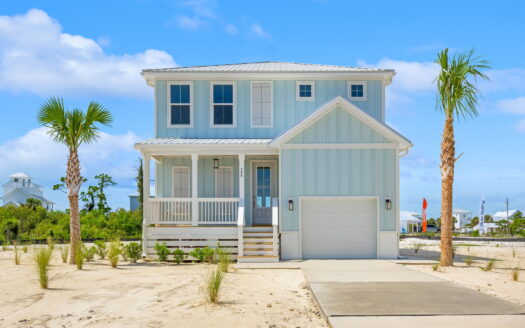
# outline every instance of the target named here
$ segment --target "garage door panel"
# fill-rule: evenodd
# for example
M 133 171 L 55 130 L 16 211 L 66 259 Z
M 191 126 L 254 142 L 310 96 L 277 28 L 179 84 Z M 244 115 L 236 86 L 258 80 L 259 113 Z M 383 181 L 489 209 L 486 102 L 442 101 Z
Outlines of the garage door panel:
M 303 258 L 376 258 L 377 225 L 377 204 L 375 199 L 351 199 L 347 198 L 333 199 L 302 199 L 301 204 L 301 219 Z

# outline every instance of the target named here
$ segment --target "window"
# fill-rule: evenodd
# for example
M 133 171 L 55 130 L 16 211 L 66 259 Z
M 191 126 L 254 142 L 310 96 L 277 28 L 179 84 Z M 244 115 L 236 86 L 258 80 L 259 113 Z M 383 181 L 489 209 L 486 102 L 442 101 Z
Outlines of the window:
M 367 90 L 366 86 L 366 82 L 362 81 L 352 81 L 348 82 L 348 94 L 350 99 L 357 100 L 366 100 L 367 95 L 366 94 Z
M 168 122 L 169 126 L 185 126 L 187 127 L 192 125 L 192 84 L 188 82 L 175 82 L 173 83 L 169 83 L 168 95 L 169 99 Z
M 235 127 L 235 117 L 234 113 L 235 107 L 235 85 L 232 83 L 216 82 L 218 83 L 212 83 L 212 126 L 217 127 Z
M 251 82 L 251 127 L 272 127 L 272 104 L 273 100 L 272 93 L 272 82 Z
M 190 197 L 190 168 L 187 166 L 173 166 L 173 198 L 181 198 Z
M 297 81 L 296 86 L 296 97 L 297 101 L 311 101 L 315 100 L 315 85 L 313 81 Z
M 221 167 L 215 170 L 215 197 L 220 198 L 226 198 L 233 197 L 233 169 L 231 166 L 227 167 Z

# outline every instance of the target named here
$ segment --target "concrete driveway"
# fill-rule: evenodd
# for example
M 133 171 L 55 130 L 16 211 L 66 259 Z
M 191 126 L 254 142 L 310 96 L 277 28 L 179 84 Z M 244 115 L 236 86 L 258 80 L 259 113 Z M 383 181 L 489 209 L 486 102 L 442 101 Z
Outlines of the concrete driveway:
M 333 327 L 419 327 L 423 326 L 428 327 L 438 326 L 443 327 L 523 327 L 525 320 L 525 307 L 463 287 L 457 284 L 434 277 L 386 260 L 311 260 L 300 263 L 305 277 L 322 311 Z

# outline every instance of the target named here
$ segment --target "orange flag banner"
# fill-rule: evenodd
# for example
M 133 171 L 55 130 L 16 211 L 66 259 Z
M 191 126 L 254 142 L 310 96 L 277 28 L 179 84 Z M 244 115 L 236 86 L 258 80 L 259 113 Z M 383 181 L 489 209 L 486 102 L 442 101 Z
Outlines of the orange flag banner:
M 423 198 L 422 211 L 422 232 L 426 232 L 427 230 L 427 221 L 426 216 L 427 202 L 425 198 Z

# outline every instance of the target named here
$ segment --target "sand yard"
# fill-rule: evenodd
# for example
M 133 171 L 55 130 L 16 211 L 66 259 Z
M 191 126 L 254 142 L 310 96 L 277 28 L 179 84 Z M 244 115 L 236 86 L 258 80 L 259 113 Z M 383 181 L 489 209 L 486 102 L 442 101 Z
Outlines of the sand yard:
M 326 322 L 321 317 L 318 309 L 307 287 L 301 270 L 236 270 L 227 274 L 224 280 L 220 304 L 214 306 L 205 301 L 204 278 L 210 264 L 165 264 L 140 262 L 134 265 L 125 262 L 116 269 L 110 267 L 107 261 L 86 262 L 83 270 L 77 270 L 75 266 L 62 264 L 57 250 L 51 266 L 49 290 L 39 288 L 36 271 L 32 261 L 30 249 L 22 258 L 20 266 L 14 264 L 12 251 L 0 251 L 0 327 L 241 327 L 326 327 Z

